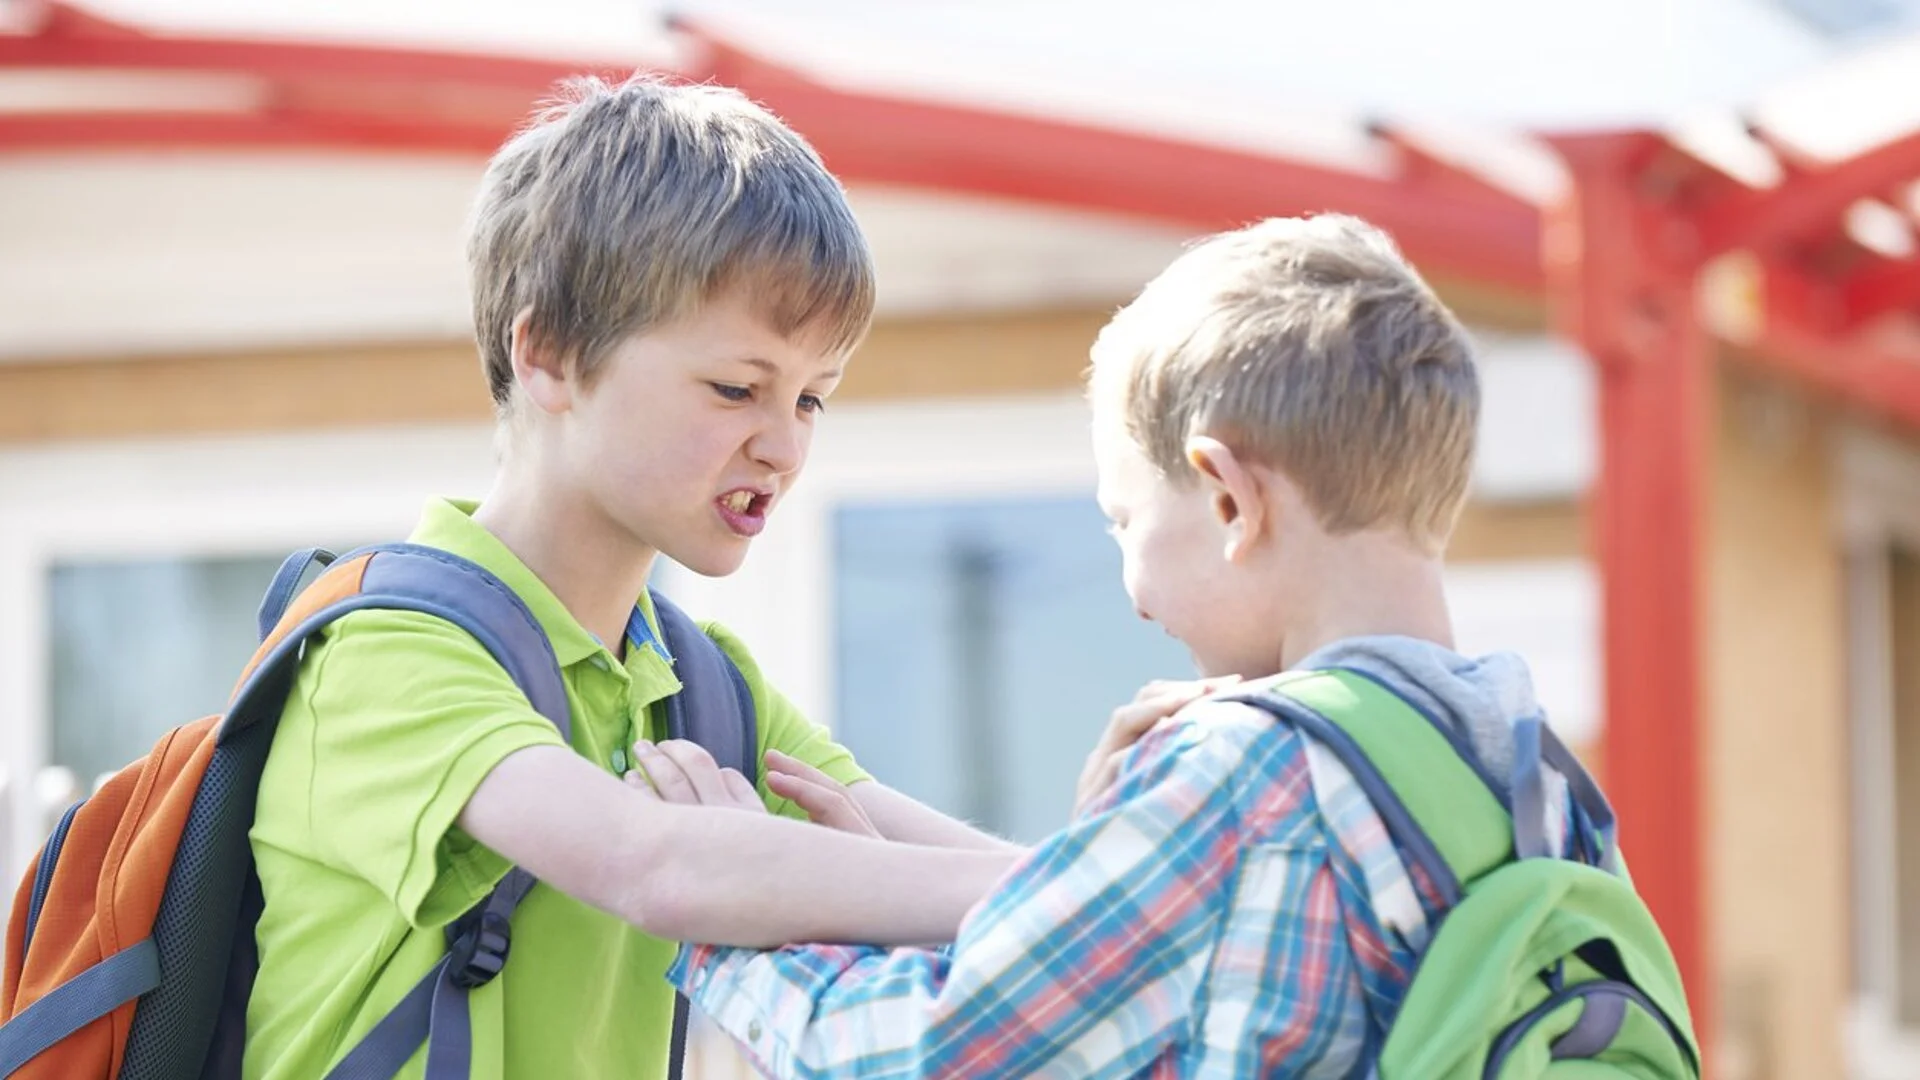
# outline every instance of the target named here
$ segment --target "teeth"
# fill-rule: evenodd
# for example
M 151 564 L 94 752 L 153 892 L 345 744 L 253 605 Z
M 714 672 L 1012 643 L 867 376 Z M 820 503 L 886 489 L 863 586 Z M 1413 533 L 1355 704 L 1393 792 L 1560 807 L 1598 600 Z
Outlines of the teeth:
M 751 505 L 754 497 L 753 493 L 746 491 L 736 491 L 729 494 L 725 500 L 726 505 L 735 513 L 745 513 Z

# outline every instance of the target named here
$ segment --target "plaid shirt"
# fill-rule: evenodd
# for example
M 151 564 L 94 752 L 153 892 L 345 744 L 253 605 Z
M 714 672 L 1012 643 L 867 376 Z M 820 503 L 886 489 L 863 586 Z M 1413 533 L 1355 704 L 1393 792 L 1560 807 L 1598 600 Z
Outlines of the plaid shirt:
M 951 950 L 810 945 L 765 951 L 698 946 L 684 948 L 668 976 L 770 1075 L 785 1077 L 1012 1077 L 1346 1076 L 1382 1029 L 1404 989 L 1439 902 L 1425 878 L 1411 879 L 1378 818 L 1346 769 L 1325 749 L 1249 705 L 1207 701 L 1142 739 L 1121 779 L 1101 803 L 1030 852 L 968 916 Z

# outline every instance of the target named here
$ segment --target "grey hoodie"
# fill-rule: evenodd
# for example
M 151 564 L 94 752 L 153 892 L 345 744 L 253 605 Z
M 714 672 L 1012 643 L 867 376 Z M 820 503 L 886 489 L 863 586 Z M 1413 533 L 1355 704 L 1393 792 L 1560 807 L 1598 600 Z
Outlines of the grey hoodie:
M 1490 777 L 1505 797 L 1513 758 L 1513 724 L 1526 717 L 1546 718 L 1535 696 L 1529 669 L 1522 658 L 1506 651 L 1471 659 L 1430 641 L 1400 636 L 1373 636 L 1341 640 L 1320 648 L 1297 665 L 1298 669 L 1350 668 L 1375 678 L 1412 703 L 1464 734 Z M 1546 768 L 1548 836 L 1564 846 L 1564 823 L 1558 810 L 1566 795 L 1566 780 L 1550 767 Z

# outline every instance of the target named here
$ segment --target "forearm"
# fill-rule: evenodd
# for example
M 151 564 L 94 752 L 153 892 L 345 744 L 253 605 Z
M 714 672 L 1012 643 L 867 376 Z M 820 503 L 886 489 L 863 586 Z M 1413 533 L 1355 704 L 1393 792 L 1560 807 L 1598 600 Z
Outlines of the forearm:
M 895 944 L 951 941 L 963 917 L 1013 862 L 1011 855 L 889 843 L 750 811 L 664 803 L 598 770 L 565 747 L 543 746 L 516 752 L 500 762 L 480 785 L 459 817 L 467 833 L 562 893 L 617 916 L 658 937 L 766 947 L 800 941 L 847 941 Z
M 638 846 L 645 852 L 622 892 L 633 900 L 621 914 L 654 935 L 680 940 L 763 947 L 810 941 L 893 945 L 952 941 L 963 918 L 1015 861 L 1012 852 L 966 850 L 880 841 L 774 817 L 724 809 L 664 805 L 649 807 Z
M 867 781 L 851 785 L 849 789 L 876 828 L 889 840 L 951 849 L 994 852 L 1016 857 L 1026 852 L 1024 847 L 994 836 L 957 819 L 945 815 L 877 782 Z
M 1248 724 L 1216 739 L 1167 735 L 1116 786 L 1113 805 L 1042 842 L 974 909 L 950 954 L 920 950 L 811 947 L 763 951 L 687 947 L 668 976 L 773 1076 L 914 1079 L 939 1076 L 1021 1076 L 1057 1072 L 1102 1079 L 1141 1075 L 1192 1031 L 1193 1012 L 1220 942 L 1243 851 L 1235 801 L 1246 741 L 1272 728 Z M 1344 933 L 1316 926 L 1309 940 L 1345 943 Z M 1317 984 L 1287 998 L 1306 1003 L 1326 996 Z M 1257 943 L 1231 956 L 1251 962 L 1269 954 Z M 1327 968 L 1310 965 L 1295 977 L 1314 983 Z M 1330 908 L 1282 901 L 1281 911 Z
M 791 1079 L 918 1080 L 950 1076 L 1020 1076 L 1062 1070 L 1100 1080 L 1138 1075 L 1184 1028 L 1215 937 L 1211 911 L 1184 879 L 1125 872 L 1130 859 L 1157 863 L 1159 844 L 1138 845 L 1135 829 L 1118 829 L 1096 852 L 1085 837 L 1055 838 L 1009 875 L 969 917 L 965 934 L 949 953 L 916 949 L 810 946 L 767 951 L 686 946 L 668 977 L 747 1051 L 765 1075 Z

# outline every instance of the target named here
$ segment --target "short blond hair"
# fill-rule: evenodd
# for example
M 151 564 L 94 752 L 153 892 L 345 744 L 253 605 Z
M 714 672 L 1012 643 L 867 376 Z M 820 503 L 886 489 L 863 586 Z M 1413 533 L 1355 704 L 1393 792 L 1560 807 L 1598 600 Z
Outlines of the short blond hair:
M 871 254 L 840 187 L 804 139 L 734 90 L 637 76 L 616 86 L 595 78 L 578 79 L 497 152 L 489 164 L 470 219 L 468 252 L 476 336 L 493 401 L 504 411 L 512 395 L 511 326 L 520 311 L 532 308 L 531 331 L 546 346 L 557 350 L 590 382 L 610 347 L 627 337 L 685 316 L 723 291 L 740 290 L 772 330 L 788 337 L 805 333 L 831 351 L 850 352 L 868 330 L 875 301 Z
M 1196 479 L 1185 448 L 1190 436 L 1207 434 L 1284 473 L 1301 488 L 1324 528 L 1339 533 L 1396 525 L 1427 551 L 1443 550 L 1467 494 L 1478 422 L 1479 389 L 1470 340 L 1462 327 L 1382 231 L 1353 216 L 1271 219 L 1205 240 L 1181 256 L 1108 324 L 1092 351 L 1094 392 L 1114 395 L 1129 434 L 1160 472 L 1181 484 Z

